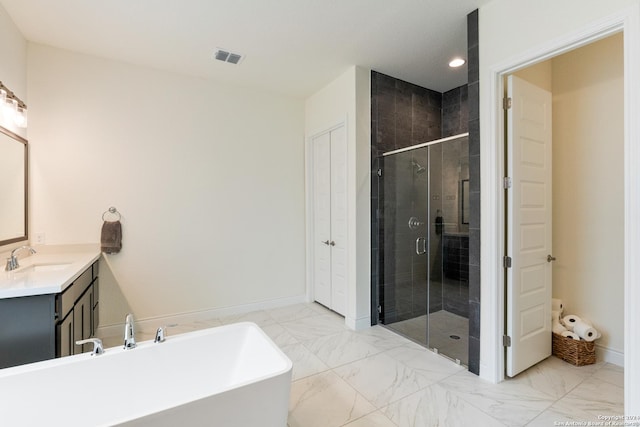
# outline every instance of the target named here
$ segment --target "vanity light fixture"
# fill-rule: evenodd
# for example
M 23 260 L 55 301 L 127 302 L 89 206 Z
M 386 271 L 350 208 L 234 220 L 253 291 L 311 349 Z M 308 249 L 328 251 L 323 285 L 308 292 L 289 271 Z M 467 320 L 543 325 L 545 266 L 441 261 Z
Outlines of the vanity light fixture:
M 0 81 L 0 104 L 2 105 L 5 118 L 12 119 L 18 127 L 26 128 L 27 124 L 27 105 L 19 98 Z
M 456 68 L 460 67 L 466 63 L 466 62 L 463 58 L 457 57 L 456 57 L 449 62 L 449 66 L 452 68 Z

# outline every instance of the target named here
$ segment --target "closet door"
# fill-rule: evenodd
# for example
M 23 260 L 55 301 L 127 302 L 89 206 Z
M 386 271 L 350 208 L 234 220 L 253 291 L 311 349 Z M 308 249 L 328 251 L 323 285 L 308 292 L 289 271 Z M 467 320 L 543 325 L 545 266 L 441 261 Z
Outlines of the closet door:
M 331 166 L 330 133 L 326 133 L 313 140 L 313 166 L 314 174 L 313 178 L 314 246 L 314 263 L 313 267 L 314 287 L 314 300 L 325 306 L 331 308 L 331 248 L 330 244 L 331 238 Z
M 346 139 L 344 126 L 334 130 L 330 133 L 331 145 L 331 238 L 330 246 L 331 254 L 331 309 L 345 316 L 346 311 L 347 273 L 347 205 L 346 182 Z
M 312 140 L 313 158 L 313 199 L 314 221 L 313 229 L 314 245 L 314 297 L 316 301 L 337 312 L 344 315 L 346 311 L 347 245 L 346 244 L 347 228 L 346 224 L 347 216 L 346 177 L 346 138 L 344 126 L 319 135 Z

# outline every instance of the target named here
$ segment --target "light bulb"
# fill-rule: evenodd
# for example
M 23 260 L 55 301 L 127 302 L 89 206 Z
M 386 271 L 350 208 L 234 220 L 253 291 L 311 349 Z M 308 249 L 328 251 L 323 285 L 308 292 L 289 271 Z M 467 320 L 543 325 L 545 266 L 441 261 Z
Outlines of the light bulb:
M 4 104 L 5 113 L 14 114 L 17 109 L 18 105 L 17 101 L 15 99 L 7 98 L 5 103 Z
M 14 121 L 17 126 L 22 128 L 26 128 L 27 124 L 27 109 L 22 107 L 18 106 L 15 112 L 14 117 Z

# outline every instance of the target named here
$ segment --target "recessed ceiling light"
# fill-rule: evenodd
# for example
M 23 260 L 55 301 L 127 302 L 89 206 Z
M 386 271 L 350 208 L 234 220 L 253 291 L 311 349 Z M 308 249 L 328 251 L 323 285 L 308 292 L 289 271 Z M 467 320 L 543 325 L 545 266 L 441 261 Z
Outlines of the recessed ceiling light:
M 466 63 L 467 62 L 463 59 L 458 57 L 459 58 L 455 58 L 449 62 L 449 66 L 452 68 L 456 68 L 460 67 Z
M 214 54 L 214 58 L 221 61 L 230 63 L 234 64 L 238 64 L 244 59 L 244 55 L 239 54 L 231 52 L 227 49 L 217 48 Z

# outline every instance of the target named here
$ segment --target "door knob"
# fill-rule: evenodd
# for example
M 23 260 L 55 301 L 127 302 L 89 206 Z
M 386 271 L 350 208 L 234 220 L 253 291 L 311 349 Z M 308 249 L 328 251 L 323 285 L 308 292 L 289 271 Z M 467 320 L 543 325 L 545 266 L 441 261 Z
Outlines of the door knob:
M 553 255 L 548 255 L 547 258 L 547 262 L 551 262 L 556 260 L 556 257 L 551 256 Z
M 326 245 L 330 245 L 330 241 L 328 240 L 321 242 Z
M 331 246 L 335 246 L 336 243 L 333 241 L 331 241 L 330 244 Z

